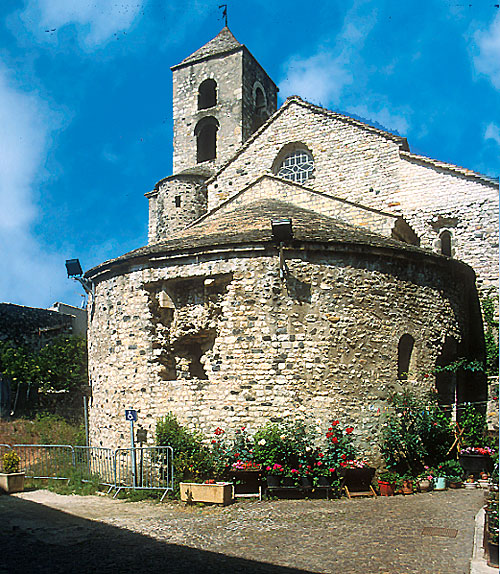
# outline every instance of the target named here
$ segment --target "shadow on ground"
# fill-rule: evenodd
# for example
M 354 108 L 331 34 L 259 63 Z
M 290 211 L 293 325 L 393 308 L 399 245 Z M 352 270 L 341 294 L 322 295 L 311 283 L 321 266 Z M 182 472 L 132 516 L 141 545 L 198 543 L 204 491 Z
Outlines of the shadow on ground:
M 282 567 L 220 554 L 162 542 L 127 530 L 77 517 L 45 506 L 10 496 L 0 496 L 0 574 L 88 573 L 111 574 L 145 573 L 192 574 L 202 573 L 275 574 L 307 574 L 306 571 Z

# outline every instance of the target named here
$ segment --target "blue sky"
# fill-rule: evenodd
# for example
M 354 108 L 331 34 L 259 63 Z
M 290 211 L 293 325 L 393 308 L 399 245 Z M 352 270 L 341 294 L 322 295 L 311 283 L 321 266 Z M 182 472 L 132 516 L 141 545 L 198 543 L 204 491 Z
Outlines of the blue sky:
M 0 301 L 42 307 L 61 301 L 80 306 L 82 289 L 66 277 L 64 259 L 79 257 L 85 269 L 147 243 L 147 201 L 143 195 L 172 171 L 171 67 L 216 35 L 222 27 L 220 1 L 172 0 L 1 0 L 0 5 Z M 292 93 L 335 110 L 355 115 L 407 137 L 413 152 L 466 167 L 494 177 L 500 173 L 500 9 L 496 0 L 403 0 L 351 0 L 309 1 L 229 0 L 229 27 L 240 42 L 245 44 L 280 87 L 280 103 Z

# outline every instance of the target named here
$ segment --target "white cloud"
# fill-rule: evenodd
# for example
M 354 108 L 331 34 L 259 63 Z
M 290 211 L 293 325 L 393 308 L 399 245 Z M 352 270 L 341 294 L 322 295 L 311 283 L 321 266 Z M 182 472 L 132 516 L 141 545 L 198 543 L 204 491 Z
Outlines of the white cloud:
M 374 11 L 369 12 L 369 5 L 362 1 L 355 1 L 351 9 L 347 11 L 342 28 L 333 46 L 321 45 L 313 56 L 304 58 L 297 56 L 291 58 L 286 65 L 285 77 L 280 83 L 280 91 L 285 97 L 294 94 L 299 95 L 307 100 L 325 105 L 338 105 L 345 87 L 353 83 L 353 72 L 366 38 L 376 23 L 376 15 Z
M 479 74 L 487 75 L 495 88 L 500 89 L 500 14 L 499 12 L 489 29 L 485 31 L 478 30 L 474 35 L 474 39 L 476 44 L 475 48 L 476 54 L 474 58 L 474 62 L 476 70 Z
M 338 102 L 344 87 L 353 81 L 351 73 L 346 69 L 345 64 L 340 57 L 332 59 L 330 53 L 321 53 L 306 59 L 295 58 L 288 63 L 287 78 L 280 83 L 280 92 L 286 96 L 293 95 L 299 95 L 309 101 L 326 105 L 330 102 Z
M 27 6 L 21 14 L 21 18 L 27 27 L 41 39 L 50 39 L 52 33 L 57 34 L 58 29 L 67 26 L 74 25 L 78 33 L 80 40 L 85 48 L 91 50 L 105 43 L 115 34 L 129 30 L 137 16 L 142 13 L 144 0 L 28 0 Z
M 492 139 L 493 140 L 500 146 L 500 127 L 492 122 L 487 126 L 487 127 L 485 131 L 484 138 L 486 140 Z
M 0 270 L 0 301 L 34 305 L 50 304 L 51 300 L 64 296 L 65 288 L 57 290 L 53 287 L 54 280 L 61 272 L 61 254 L 47 254 L 38 243 L 32 232 L 32 226 L 37 216 L 35 189 L 44 176 L 43 167 L 49 146 L 52 131 L 61 126 L 61 116 L 53 111 L 35 94 L 24 93 L 13 84 L 7 70 L 0 64 Z

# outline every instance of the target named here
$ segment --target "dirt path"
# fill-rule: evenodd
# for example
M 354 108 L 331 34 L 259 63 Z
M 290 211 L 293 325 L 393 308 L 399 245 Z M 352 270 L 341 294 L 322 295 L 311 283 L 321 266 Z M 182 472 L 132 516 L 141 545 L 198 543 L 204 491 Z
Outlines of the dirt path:
M 0 496 L 1 543 L 0 574 L 79 572 L 86 573 L 168 572 L 176 574 L 237 572 L 243 574 L 266 572 L 274 574 L 297 574 L 305 572 L 355 574 L 468 574 L 473 540 L 474 518 L 484 499 L 480 490 L 439 492 L 405 497 L 330 501 L 316 500 L 247 501 L 224 508 L 212 507 L 187 507 L 175 502 L 161 503 L 116 501 L 106 496 L 64 496 L 45 491 L 28 492 L 13 496 Z M 433 535 L 424 534 L 424 527 L 437 527 Z

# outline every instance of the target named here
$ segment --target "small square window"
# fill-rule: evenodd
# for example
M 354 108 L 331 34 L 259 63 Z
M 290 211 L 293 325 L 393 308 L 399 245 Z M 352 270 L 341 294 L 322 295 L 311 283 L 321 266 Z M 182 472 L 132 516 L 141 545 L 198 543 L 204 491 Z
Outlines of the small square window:
M 181 207 L 181 197 L 179 196 L 175 196 L 175 205 L 177 208 Z

